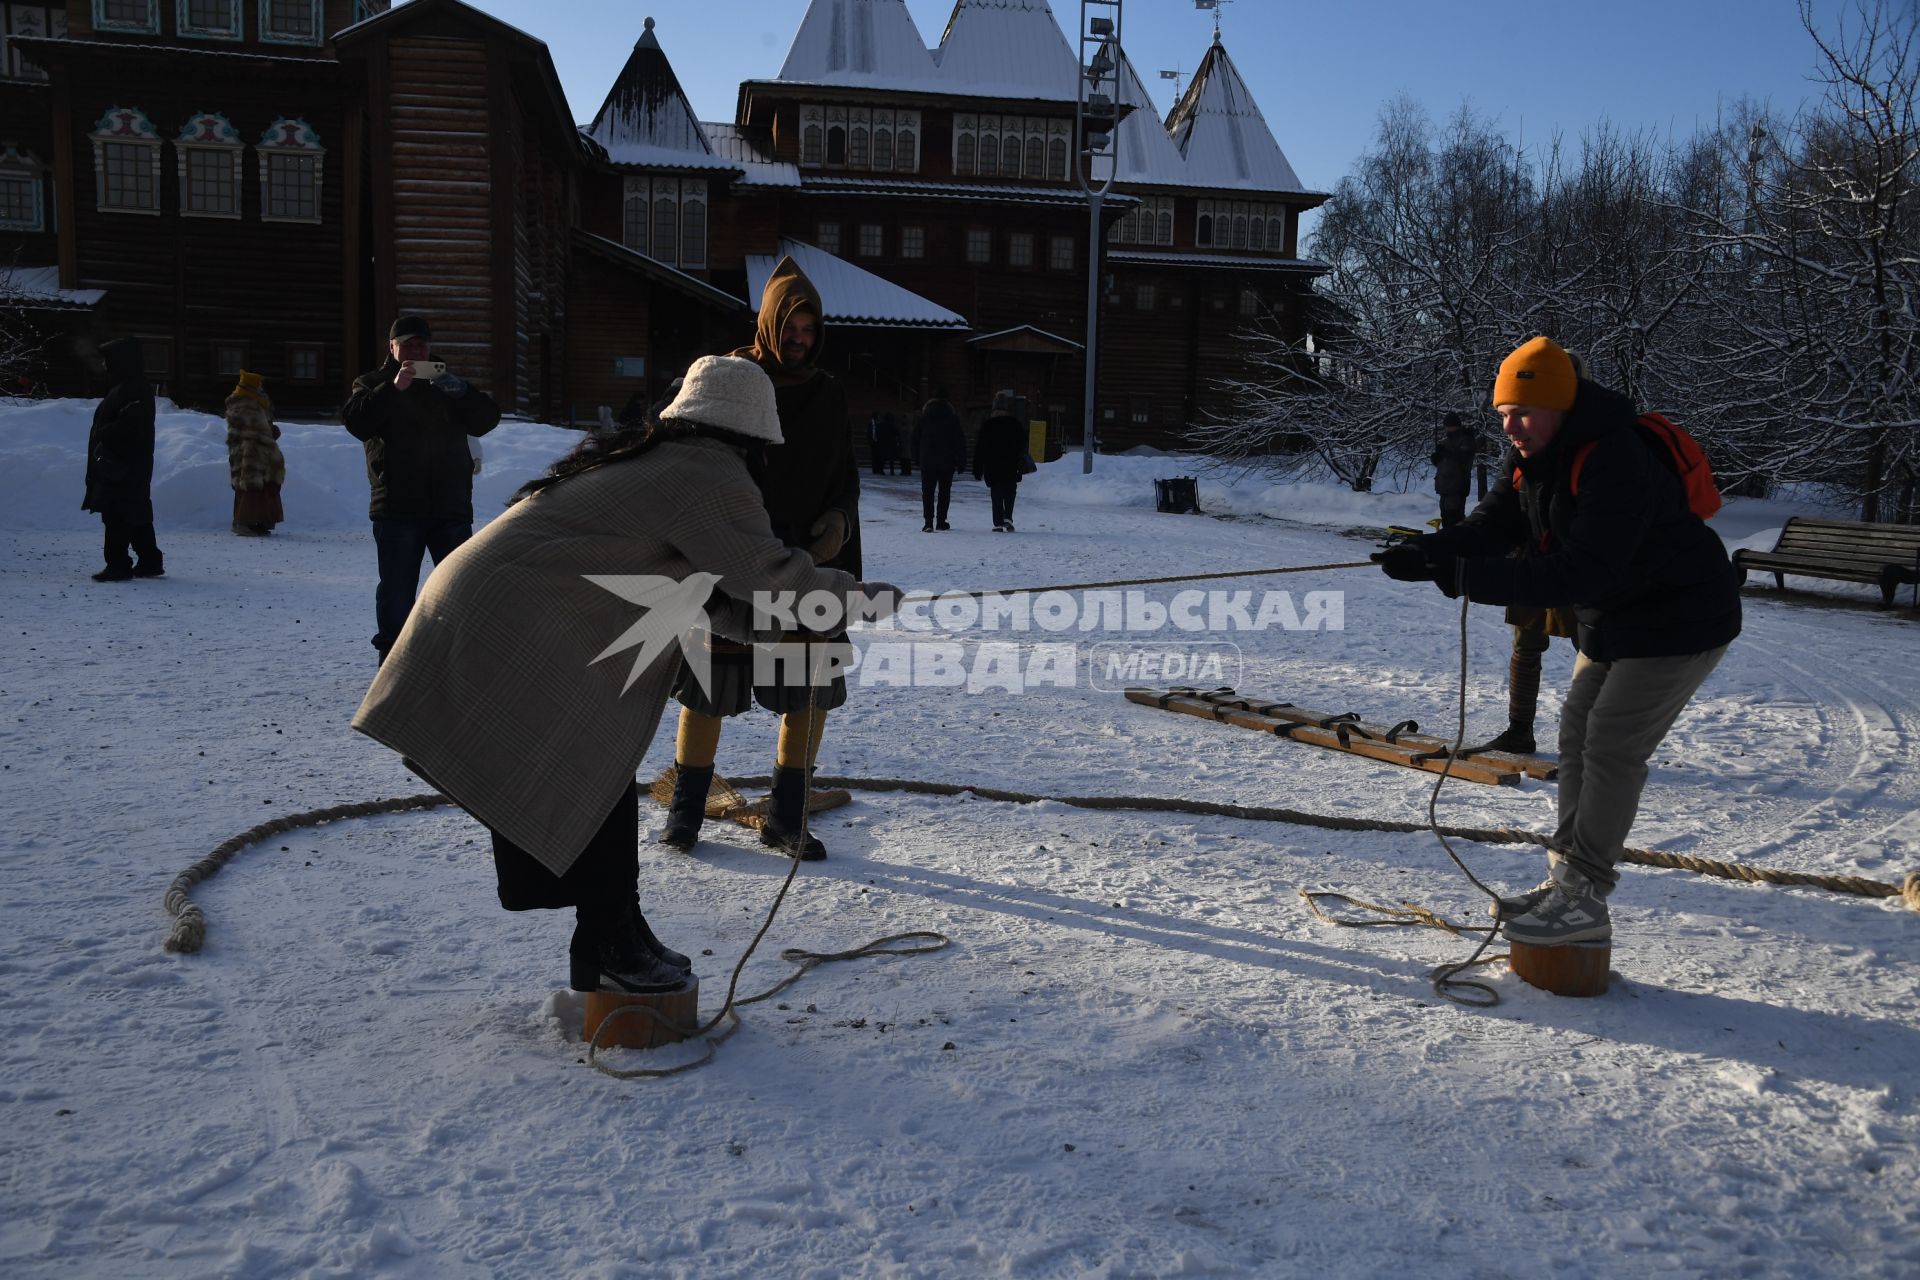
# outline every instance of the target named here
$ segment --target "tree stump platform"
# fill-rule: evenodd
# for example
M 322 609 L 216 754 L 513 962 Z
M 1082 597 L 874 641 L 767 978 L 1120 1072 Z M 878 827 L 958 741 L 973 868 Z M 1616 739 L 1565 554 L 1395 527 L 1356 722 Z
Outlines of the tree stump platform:
M 592 1043 L 603 1022 L 611 1021 L 599 1042 L 601 1047 L 651 1048 L 681 1041 L 691 1035 L 700 1023 L 698 1007 L 699 983 L 697 976 L 689 975 L 686 984 L 674 991 L 650 994 L 597 991 L 586 993 L 582 1031 L 583 1042 Z
M 1509 964 L 1512 972 L 1531 985 L 1556 995 L 1570 997 L 1591 997 L 1605 994 L 1609 986 L 1611 941 L 1582 942 L 1556 946 L 1539 946 L 1510 940 Z

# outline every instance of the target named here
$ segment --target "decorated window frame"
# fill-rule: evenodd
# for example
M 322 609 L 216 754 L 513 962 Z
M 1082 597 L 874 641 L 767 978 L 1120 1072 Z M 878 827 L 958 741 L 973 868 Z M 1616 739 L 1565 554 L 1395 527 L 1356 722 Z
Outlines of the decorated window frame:
M 191 39 L 239 41 L 243 38 L 244 0 L 175 0 L 176 33 L 183 38 Z M 204 9 L 224 3 L 227 15 L 224 24 L 202 17 L 196 17 L 195 9 Z
M 43 36 L 62 38 L 68 34 L 67 19 L 64 5 L 41 3 L 8 3 L 0 6 L 0 53 L 0 79 L 41 82 L 49 80 L 47 72 L 27 59 L 21 50 L 13 45 L 13 38 Z
M 651 181 L 643 176 L 627 175 L 623 181 L 622 224 L 622 244 L 629 249 L 645 253 L 650 242 L 651 220 Z
M 160 215 L 160 171 L 162 140 L 147 114 L 141 109 L 113 106 L 105 112 L 90 134 L 94 159 L 96 186 L 96 208 L 102 212 L 156 216 Z
M 160 30 L 160 0 L 93 0 L 92 7 L 93 26 L 96 31 L 127 32 L 158 34 Z M 143 9 L 146 13 L 144 19 L 130 16 Z
M 259 38 L 261 43 L 315 47 L 324 44 L 324 31 L 322 19 L 322 0 L 258 0 Z M 287 17 L 294 14 L 305 14 L 307 18 L 303 32 L 294 32 L 287 24 Z
M 238 219 L 242 217 L 242 159 L 245 147 L 239 132 L 224 115 L 216 112 L 199 112 L 189 118 L 174 141 L 179 191 L 179 213 L 184 217 Z M 223 190 L 224 206 L 209 195 Z
M 326 151 L 314 130 L 301 118 L 281 116 L 264 131 L 255 149 L 259 165 L 260 215 L 262 221 L 313 225 L 323 222 L 324 162 Z
M 17 232 L 44 232 L 46 228 L 44 189 L 45 164 L 32 152 L 13 142 L 0 143 L 0 192 L 0 230 Z

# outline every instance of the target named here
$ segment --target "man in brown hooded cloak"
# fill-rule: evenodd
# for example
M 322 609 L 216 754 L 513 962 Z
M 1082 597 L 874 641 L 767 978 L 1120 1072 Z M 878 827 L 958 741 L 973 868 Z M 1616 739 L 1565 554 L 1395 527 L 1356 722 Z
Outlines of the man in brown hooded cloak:
M 754 342 L 729 354 L 754 360 L 773 381 L 783 443 L 769 447 L 759 482 L 774 534 L 788 545 L 808 548 L 819 565 L 861 574 L 857 465 L 843 386 L 818 365 L 824 336 L 823 307 L 818 291 L 790 257 L 781 259 L 763 289 Z M 847 694 L 843 676 L 824 686 L 754 685 L 752 649 L 710 636 L 713 672 L 704 686 L 684 667 L 674 695 L 682 703 L 676 747 L 676 787 L 661 842 L 685 850 L 697 844 L 724 718 L 744 712 L 753 700 L 781 715 L 770 809 L 762 841 L 809 861 L 825 857 L 824 845 L 814 836 L 801 837 L 807 773 L 818 753 L 827 711 L 844 704 Z M 838 642 L 844 634 L 804 639 Z

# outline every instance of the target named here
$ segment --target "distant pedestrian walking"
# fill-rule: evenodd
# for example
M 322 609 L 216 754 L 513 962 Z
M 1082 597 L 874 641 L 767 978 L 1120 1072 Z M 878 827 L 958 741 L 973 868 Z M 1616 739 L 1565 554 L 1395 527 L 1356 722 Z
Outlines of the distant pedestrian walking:
M 1013 391 L 1003 390 L 995 395 L 991 414 L 981 428 L 975 451 L 973 474 L 987 484 L 991 497 L 994 532 L 1015 532 L 1012 516 L 1018 486 L 1030 463 L 1027 445 L 1027 426 L 1016 415 L 1018 397 Z
M 948 530 L 953 476 L 966 465 L 967 447 L 965 431 L 957 413 L 941 391 L 937 392 L 923 407 L 912 433 L 911 454 L 921 468 L 923 515 L 923 531 Z
M 277 442 L 282 432 L 272 420 L 273 407 L 258 374 L 242 371 L 226 403 L 227 443 L 230 479 L 234 494 L 232 532 L 244 536 L 269 535 L 276 524 L 284 520 L 281 491 L 285 478 L 285 459 Z
M 1464 519 L 1466 502 L 1471 490 L 1471 475 L 1477 451 L 1477 442 L 1472 432 L 1466 429 L 1458 413 L 1449 411 L 1443 419 L 1444 433 L 1430 459 L 1436 468 L 1435 489 L 1440 498 L 1442 527 L 1448 528 Z
M 103 519 L 105 567 L 91 577 L 98 583 L 163 576 L 163 557 L 156 543 L 151 488 L 155 443 L 155 397 L 145 378 L 143 354 L 138 338 L 128 337 L 101 346 L 111 387 L 95 410 L 89 436 L 83 510 L 97 512 Z

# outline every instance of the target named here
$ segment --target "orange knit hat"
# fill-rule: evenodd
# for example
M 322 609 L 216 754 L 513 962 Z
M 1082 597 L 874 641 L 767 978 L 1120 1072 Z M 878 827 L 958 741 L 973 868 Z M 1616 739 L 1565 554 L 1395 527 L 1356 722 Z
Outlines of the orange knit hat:
M 1527 405 L 1563 411 L 1571 409 L 1576 399 L 1578 376 L 1574 361 L 1567 351 L 1545 336 L 1538 336 L 1521 345 L 1501 363 L 1494 387 L 1493 405 Z

